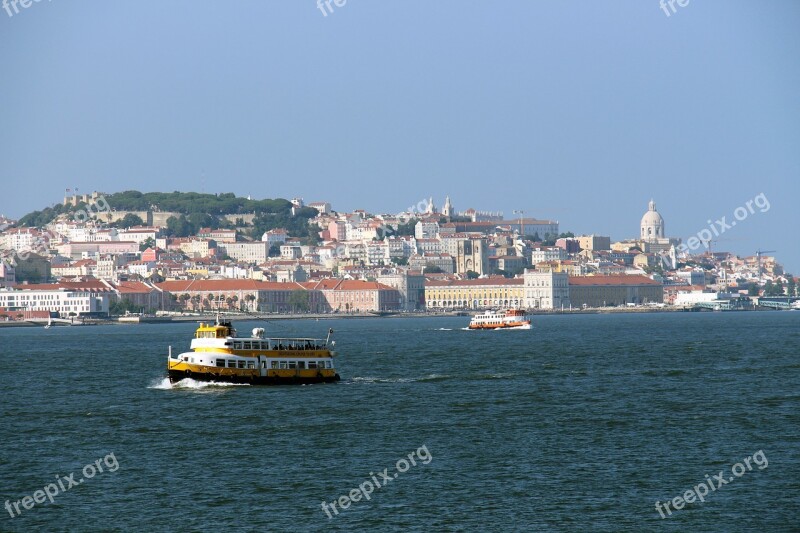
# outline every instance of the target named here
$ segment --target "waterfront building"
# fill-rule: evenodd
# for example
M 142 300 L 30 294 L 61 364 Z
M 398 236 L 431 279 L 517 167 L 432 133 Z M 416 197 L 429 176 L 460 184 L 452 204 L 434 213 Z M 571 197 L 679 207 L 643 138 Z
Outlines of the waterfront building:
M 399 292 L 400 299 L 399 307 L 403 310 L 412 312 L 424 309 L 425 303 L 425 278 L 420 271 L 400 269 L 392 269 L 394 270 L 382 273 L 377 278 L 378 282 L 395 289 Z
M 447 309 L 469 309 L 473 310 L 493 308 L 516 309 L 524 307 L 524 279 L 520 278 L 489 277 L 484 278 L 457 280 L 428 280 L 425 284 L 425 303 L 428 310 Z
M 635 275 L 594 275 L 592 276 L 569 277 L 569 299 L 574 307 L 591 307 L 620 306 L 628 304 L 663 303 L 663 284 L 645 276 Z
M 523 276 L 524 284 L 524 307 L 530 309 L 561 309 L 570 307 L 570 295 L 569 278 L 566 272 L 542 271 L 526 269 Z
M 90 279 L 50 284 L 38 284 L 18 285 L 14 288 L 0 290 L 0 308 L 24 311 L 47 311 L 57 313 L 64 318 L 72 316 L 102 316 L 108 314 L 110 297 L 114 289 L 108 284 L 96 279 Z

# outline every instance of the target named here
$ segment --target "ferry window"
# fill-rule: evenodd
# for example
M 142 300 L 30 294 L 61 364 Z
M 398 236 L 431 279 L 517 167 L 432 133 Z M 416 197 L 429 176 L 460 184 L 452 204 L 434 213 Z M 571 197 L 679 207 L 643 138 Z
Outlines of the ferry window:
M 225 359 L 217 359 L 216 362 L 216 366 L 219 367 L 225 367 Z
M 245 368 L 246 364 L 247 363 L 243 360 L 239 360 L 238 363 L 238 368 L 243 369 L 241 368 Z
M 240 342 L 234 342 L 234 350 L 241 350 L 242 348 L 242 343 Z
M 287 361 L 280 361 L 280 369 L 286 369 L 288 368 L 288 364 Z
M 255 367 L 255 362 L 248 362 L 247 364 L 247 368 L 250 369 L 254 369 Z
M 305 369 L 305 361 L 299 361 L 298 364 L 298 368 L 301 369 Z
M 228 360 L 228 368 L 236 368 L 236 361 L 234 360 Z
M 315 361 L 309 361 L 308 364 L 308 368 L 311 369 L 316 369 L 317 367 L 317 362 Z
M 330 369 L 331 367 L 332 369 L 332 365 L 331 361 L 327 361 L 326 364 L 326 368 Z
M 289 361 L 288 365 L 289 369 L 296 369 L 297 365 L 297 362 L 295 361 Z
M 278 368 L 278 362 L 276 361 L 272 361 L 271 366 L 271 368 L 276 369 Z
M 251 342 L 246 341 L 244 342 L 243 343 L 243 347 L 242 349 L 246 350 L 250 350 L 251 348 Z
M 266 368 L 266 361 L 262 361 L 261 364 L 261 368 L 264 369 Z

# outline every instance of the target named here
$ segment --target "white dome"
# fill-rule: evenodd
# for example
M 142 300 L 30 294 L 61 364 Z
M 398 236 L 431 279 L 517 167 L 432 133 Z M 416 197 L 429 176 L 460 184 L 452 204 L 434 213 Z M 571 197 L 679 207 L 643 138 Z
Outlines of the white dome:
M 664 229 L 665 225 L 664 220 L 660 213 L 656 209 L 656 204 L 652 199 L 649 203 L 648 210 L 642 217 L 640 226 L 641 230 L 640 237 L 645 240 L 650 240 L 664 238 L 665 233 Z

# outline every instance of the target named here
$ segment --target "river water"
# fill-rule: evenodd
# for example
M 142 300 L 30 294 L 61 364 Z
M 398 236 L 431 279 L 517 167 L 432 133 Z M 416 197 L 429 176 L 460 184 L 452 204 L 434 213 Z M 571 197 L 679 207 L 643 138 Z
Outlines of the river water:
M 378 531 L 797 531 L 800 508 L 800 312 L 738 312 L 535 316 L 531 331 L 464 331 L 468 318 L 395 318 L 238 322 L 241 333 L 263 325 L 272 336 L 321 336 L 334 327 L 341 383 L 331 385 L 264 387 L 187 384 L 171 387 L 165 379 L 166 349 L 187 350 L 195 324 L 0 329 L 1 414 L 0 497 L 10 507 L 0 511 L 0 531 Z M 694 489 L 692 504 L 672 500 Z

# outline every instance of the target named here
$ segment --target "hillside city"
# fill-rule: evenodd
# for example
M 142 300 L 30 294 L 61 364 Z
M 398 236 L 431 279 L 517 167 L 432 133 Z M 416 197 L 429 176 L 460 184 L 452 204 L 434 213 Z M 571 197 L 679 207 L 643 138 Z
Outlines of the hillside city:
M 681 250 L 681 239 L 667 236 L 665 221 L 651 200 L 637 228 L 632 224 L 630 237 L 615 241 L 609 236 L 562 233 L 558 221 L 530 218 L 521 210 L 511 216 L 472 209 L 456 211 L 449 196 L 439 208 L 432 198 L 422 200 L 402 214 L 390 215 L 365 211 L 337 212 L 328 201 L 305 203 L 302 198 L 257 201 L 228 194 L 159 193 L 73 194 L 68 189 L 62 204 L 13 220 L 0 216 L 0 320 L 11 321 L 59 317 L 103 317 L 133 313 L 157 314 L 216 312 L 273 313 L 398 313 L 474 311 L 493 308 L 559 312 L 601 308 L 749 309 L 755 307 L 796 308 L 797 278 L 787 274 L 769 250 L 745 258 L 713 249 L 713 240 L 692 256 Z

